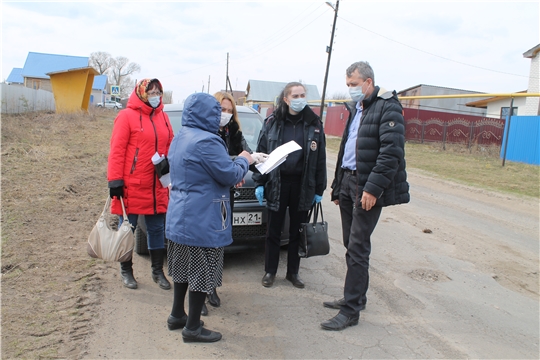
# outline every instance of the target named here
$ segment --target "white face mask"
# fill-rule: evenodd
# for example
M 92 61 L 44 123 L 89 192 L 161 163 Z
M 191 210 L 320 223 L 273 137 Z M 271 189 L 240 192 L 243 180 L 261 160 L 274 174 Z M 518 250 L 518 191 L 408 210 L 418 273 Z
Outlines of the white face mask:
M 232 115 L 233 114 L 222 112 L 221 114 L 221 118 L 220 125 L 218 126 L 222 127 L 228 124 L 231 119 Z
M 349 88 L 349 93 L 351 97 L 351 98 L 354 102 L 358 102 L 363 100 L 365 96 L 365 92 L 364 94 L 362 90 L 363 85 L 363 83 L 362 86 L 352 87 Z
M 304 98 L 298 98 L 294 99 L 291 99 L 290 102 L 290 108 L 296 112 L 300 112 L 304 109 L 307 104 L 307 100 Z
M 151 106 L 151 107 L 156 108 L 159 106 L 160 102 L 160 97 L 158 96 L 153 96 L 155 97 L 150 97 L 149 96 L 148 101 Z

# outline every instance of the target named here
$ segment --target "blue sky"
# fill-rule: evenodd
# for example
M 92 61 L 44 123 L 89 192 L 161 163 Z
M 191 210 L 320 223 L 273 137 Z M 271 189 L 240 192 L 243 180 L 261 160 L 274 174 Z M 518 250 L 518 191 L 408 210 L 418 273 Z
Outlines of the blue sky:
M 180 102 L 192 92 L 207 90 L 210 76 L 210 93 L 225 88 L 226 60 L 229 52 L 229 78 L 235 90 L 245 90 L 249 80 L 298 81 L 316 85 L 322 91 L 327 58 L 325 50 L 329 43 L 334 11 L 322 1 L 212 2 L 111 2 L 45 2 L 1 1 L 2 33 L 2 80 L 6 78 L 13 67 L 23 67 L 28 51 L 80 56 L 87 56 L 96 51 L 105 51 L 114 56 L 124 56 L 141 65 L 141 70 L 134 78 L 157 77 L 173 95 L 174 102 Z M 462 1 L 398 2 L 341 0 L 339 6 L 337 26 L 326 97 L 346 92 L 344 70 L 353 62 L 366 59 L 375 70 L 375 83 L 388 89 L 402 90 L 420 84 L 494 93 L 523 91 L 527 88 L 530 60 L 523 57 L 523 53 L 539 43 L 539 2 L 468 2 Z

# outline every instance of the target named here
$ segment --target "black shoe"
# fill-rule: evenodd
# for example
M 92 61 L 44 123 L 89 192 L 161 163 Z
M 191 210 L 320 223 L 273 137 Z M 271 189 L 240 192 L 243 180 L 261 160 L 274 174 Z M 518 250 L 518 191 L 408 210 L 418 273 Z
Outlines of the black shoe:
M 340 298 L 342 299 L 331 301 L 323 302 L 323 306 L 329 308 L 340 310 L 341 308 L 341 306 L 345 305 L 345 300 L 344 298 Z M 366 306 L 367 305 L 364 304 L 360 305 L 359 311 L 365 310 Z
M 201 315 L 203 316 L 207 316 L 208 314 L 208 309 L 206 305 L 206 303 L 204 303 L 202 308 L 201 311 Z
M 184 342 L 204 342 L 206 343 L 211 342 L 215 342 L 221 340 L 222 334 L 218 332 L 212 331 L 204 328 L 201 326 L 196 330 L 190 330 L 185 327 L 182 331 L 182 337 Z
M 323 302 L 323 306 L 329 308 L 336 309 L 340 310 L 341 306 L 345 305 L 345 300 L 344 298 L 340 298 L 342 299 L 331 301 Z
M 305 286 L 304 282 L 299 278 L 298 274 L 287 274 L 286 276 L 286 280 L 290 281 L 295 287 L 300 288 L 304 288 Z
M 208 303 L 214 307 L 220 307 L 220 299 L 218 295 L 217 294 L 217 289 L 213 289 L 215 290 L 210 294 L 208 296 Z
M 188 318 L 186 314 L 182 318 L 177 318 L 171 315 L 170 314 L 167 320 L 168 329 L 171 330 L 176 330 L 185 327 Z M 201 320 L 200 323 L 202 327 L 205 323 Z
M 357 325 L 359 320 L 359 316 L 353 317 L 349 317 L 343 314 L 339 313 L 335 317 L 322 323 L 321 322 L 321 327 L 326 330 L 330 330 L 337 331 L 342 330 L 348 327 Z
M 124 286 L 131 289 L 137 289 L 138 285 L 133 275 L 132 262 L 131 258 L 129 261 L 123 262 L 120 263 L 122 281 Z
M 275 274 L 267 273 L 266 273 L 262 279 L 262 285 L 265 287 L 269 287 L 273 286 L 275 279 Z
M 170 282 L 167 280 L 163 272 L 156 274 L 152 273 L 152 277 L 153 281 L 157 283 L 161 289 L 168 290 L 172 289 L 171 288 Z
M 170 283 L 166 278 L 163 271 L 163 266 L 166 250 L 164 249 L 157 249 L 153 250 L 149 250 L 149 252 L 151 259 L 152 277 L 153 281 L 157 283 L 161 289 L 167 290 L 171 289 Z
M 137 289 L 138 287 L 137 281 L 135 279 L 133 275 L 133 273 L 121 273 L 123 284 L 126 287 L 132 289 Z

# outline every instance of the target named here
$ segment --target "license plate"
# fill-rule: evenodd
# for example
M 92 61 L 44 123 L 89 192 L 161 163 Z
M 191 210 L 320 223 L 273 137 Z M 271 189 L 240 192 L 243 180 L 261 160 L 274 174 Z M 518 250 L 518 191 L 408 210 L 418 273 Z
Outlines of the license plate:
M 262 212 L 256 212 L 236 213 L 236 211 L 233 215 L 232 224 L 234 226 L 259 225 L 263 224 L 262 223 Z

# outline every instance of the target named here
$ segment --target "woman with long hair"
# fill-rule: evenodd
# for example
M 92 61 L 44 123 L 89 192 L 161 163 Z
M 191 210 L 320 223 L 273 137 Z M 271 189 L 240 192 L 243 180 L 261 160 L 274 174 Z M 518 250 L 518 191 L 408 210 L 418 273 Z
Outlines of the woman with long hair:
M 269 287 L 273 286 L 278 267 L 280 251 L 280 238 L 287 208 L 289 209 L 289 237 L 286 279 L 298 288 L 304 288 L 304 283 L 298 275 L 300 260 L 298 253 L 300 223 L 306 222 L 308 212 L 312 205 L 321 201 L 326 185 L 326 161 L 325 136 L 322 122 L 306 103 L 306 88 L 300 82 L 289 82 L 278 97 L 276 109 L 265 121 L 258 140 L 257 151 L 268 154 L 281 145 L 294 140 L 302 149 L 289 154 L 283 164 L 269 173 L 264 174 L 256 173 L 252 176 L 256 185 L 256 196 L 261 204 L 265 198 L 268 214 L 265 254 L 265 274 L 262 280 L 262 286 Z

